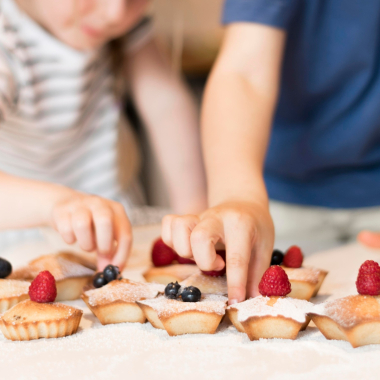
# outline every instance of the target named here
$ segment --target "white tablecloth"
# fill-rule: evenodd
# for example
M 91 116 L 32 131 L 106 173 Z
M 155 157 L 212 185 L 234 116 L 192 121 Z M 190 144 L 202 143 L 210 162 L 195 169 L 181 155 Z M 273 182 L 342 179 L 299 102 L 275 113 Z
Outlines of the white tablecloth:
M 365 379 L 380 378 L 380 344 L 353 349 L 348 342 L 326 340 L 315 327 L 310 327 L 295 340 L 263 340 L 251 342 L 245 334 L 237 332 L 233 326 L 222 324 L 215 335 L 193 335 L 169 337 L 165 331 L 155 329 L 149 324 L 123 324 L 102 326 L 81 300 L 67 303 L 83 309 L 84 313 L 78 334 L 66 338 L 21 342 L 8 341 L 0 333 L 0 379 L 143 379 L 282 379 Z M 359 266 L 366 259 L 380 260 L 380 252 L 369 250 L 355 244 L 311 255 L 305 259 L 305 265 L 311 265 L 326 269 L 330 272 L 315 302 L 356 293 L 355 282 Z M 135 279 L 141 278 L 141 272 L 148 264 L 151 241 L 160 233 L 157 227 L 135 228 L 135 246 L 130 268 L 123 274 Z M 18 264 L 32 257 L 52 250 L 52 246 L 35 243 L 14 249 L 4 255 Z

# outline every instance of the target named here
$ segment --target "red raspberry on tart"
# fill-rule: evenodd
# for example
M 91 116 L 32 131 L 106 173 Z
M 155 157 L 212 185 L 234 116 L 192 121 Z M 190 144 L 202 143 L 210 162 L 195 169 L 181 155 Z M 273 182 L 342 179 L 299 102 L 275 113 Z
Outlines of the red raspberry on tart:
M 279 266 L 272 266 L 267 269 L 262 278 L 259 284 L 259 291 L 261 295 L 266 296 L 285 296 L 291 292 L 291 285 L 289 281 L 288 277 L 284 270 Z
M 153 243 L 152 252 L 152 261 L 154 266 L 158 267 L 162 266 L 166 266 L 172 264 L 174 260 L 177 260 L 178 256 L 177 254 L 172 248 L 165 244 L 161 238 L 159 238 Z
M 262 295 L 240 303 L 234 304 L 228 307 L 227 312 L 230 319 L 238 331 L 246 333 L 251 341 L 263 338 L 267 339 L 272 338 L 295 339 L 299 331 L 305 329 L 310 321 L 308 314 L 312 310 L 313 305 L 306 301 L 285 296 L 291 292 L 291 285 L 287 275 L 283 269 L 279 266 L 271 266 L 264 274 L 259 284 L 259 291 Z
M 293 244 L 286 252 L 282 264 L 283 268 L 287 274 L 292 287 L 292 292 L 288 295 L 294 298 L 308 300 L 312 297 L 316 296 L 328 272 L 317 268 L 309 267 L 302 267 L 303 259 L 303 254 L 301 248 Z
M 344 340 L 350 342 L 353 347 L 357 347 L 372 344 L 380 344 L 380 267 L 378 263 L 371 260 L 367 260 L 360 267 L 356 283 L 357 290 L 359 294 L 336 299 L 316 305 L 311 316 L 313 321 L 322 333 L 327 339 L 340 340 Z
M 357 290 L 359 294 L 364 295 L 376 296 L 380 295 L 380 267 L 378 263 L 371 260 L 367 260 L 360 267 L 356 283 Z
M 300 248 L 300 247 L 294 245 L 289 248 L 286 252 L 283 261 L 283 265 L 290 268 L 299 268 L 302 266 L 303 258 L 303 254 Z
M 38 275 L 32 282 L 29 288 L 29 296 L 31 300 L 39 303 L 43 303 L 54 302 L 57 295 L 57 290 L 55 280 L 51 273 L 48 271 L 41 271 Z

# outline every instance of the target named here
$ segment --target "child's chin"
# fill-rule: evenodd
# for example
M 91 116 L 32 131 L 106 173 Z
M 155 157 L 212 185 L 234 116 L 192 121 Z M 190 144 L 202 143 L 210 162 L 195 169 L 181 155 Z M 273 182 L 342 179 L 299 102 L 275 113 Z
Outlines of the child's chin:
M 79 36 L 68 36 L 62 40 L 64 42 L 71 47 L 79 51 L 83 51 L 90 50 L 98 48 L 102 46 L 106 43 L 106 41 L 100 40 L 91 39 L 86 37 L 82 35 L 77 35 Z

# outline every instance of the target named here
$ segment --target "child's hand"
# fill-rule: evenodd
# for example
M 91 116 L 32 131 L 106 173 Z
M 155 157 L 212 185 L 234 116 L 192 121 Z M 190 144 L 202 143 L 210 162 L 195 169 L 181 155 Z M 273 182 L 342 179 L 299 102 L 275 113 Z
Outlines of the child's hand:
M 122 205 L 116 202 L 96 196 L 65 189 L 64 193 L 53 207 L 51 224 L 60 234 L 66 243 L 71 244 L 78 242 L 80 248 L 86 251 L 98 250 L 98 269 L 103 270 L 105 266 L 111 263 L 118 266 L 122 269 L 126 262 L 132 243 L 132 237 L 131 226 L 126 214 Z
M 357 237 L 358 241 L 367 246 L 371 248 L 380 248 L 380 233 L 378 232 L 367 231 L 363 231 L 359 233 Z
M 191 215 L 181 216 L 169 215 L 164 217 L 162 225 L 162 237 L 165 243 L 174 248 L 181 257 L 194 258 L 200 269 L 205 271 L 220 270 L 224 267 L 223 259 L 215 252 L 215 244 L 220 241 L 226 245 L 226 259 L 229 303 L 241 302 L 247 297 L 258 296 L 258 284 L 264 271 L 269 267 L 274 241 L 274 226 L 267 205 L 262 205 L 249 202 L 228 202 L 209 209 L 199 216 Z

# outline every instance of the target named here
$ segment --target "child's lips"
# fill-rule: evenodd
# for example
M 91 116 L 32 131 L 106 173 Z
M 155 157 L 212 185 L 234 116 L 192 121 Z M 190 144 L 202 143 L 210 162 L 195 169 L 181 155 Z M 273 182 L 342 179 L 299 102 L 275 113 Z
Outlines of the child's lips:
M 92 38 L 97 39 L 101 39 L 103 36 L 105 34 L 100 31 L 91 27 L 84 25 L 82 25 L 82 31 L 87 35 Z

